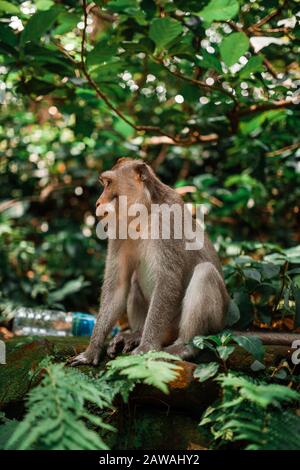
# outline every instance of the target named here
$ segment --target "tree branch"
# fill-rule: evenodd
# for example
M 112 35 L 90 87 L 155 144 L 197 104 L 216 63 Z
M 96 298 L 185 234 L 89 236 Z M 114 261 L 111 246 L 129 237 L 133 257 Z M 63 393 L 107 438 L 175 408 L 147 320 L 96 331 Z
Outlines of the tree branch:
M 267 152 L 266 155 L 268 157 L 272 157 L 280 155 L 285 152 L 288 151 L 296 150 L 296 149 L 300 148 L 300 142 L 299 142 L 281 148 L 273 151 Z
M 178 145 L 187 146 L 201 142 L 214 141 L 218 140 L 218 136 L 216 134 L 212 134 L 203 136 L 198 133 L 194 132 L 183 139 L 162 130 L 159 126 L 145 125 L 136 125 L 121 112 L 102 91 L 100 88 L 90 75 L 86 66 L 85 55 L 86 34 L 87 24 L 87 1 L 83 0 L 84 26 L 82 33 L 81 50 L 81 69 L 83 74 L 88 82 L 95 91 L 98 97 L 102 99 L 109 108 L 121 119 L 138 132 L 154 132 L 167 137 L 172 141 Z
M 273 110 L 295 106 L 297 104 L 295 101 L 291 100 L 280 100 L 280 101 L 268 103 L 264 103 L 254 104 L 249 107 L 245 109 L 241 109 L 239 112 L 240 117 L 244 116 L 258 112 L 261 112 L 269 110 Z
M 216 142 L 220 137 L 214 133 L 203 135 L 196 130 L 192 129 L 186 137 L 180 137 L 180 132 L 174 135 L 161 129 L 159 126 L 145 125 L 137 125 L 120 110 L 110 100 L 91 76 L 86 65 L 86 56 L 87 26 L 88 12 L 95 7 L 94 3 L 88 11 L 87 0 L 82 0 L 84 23 L 81 42 L 80 53 L 80 62 L 76 61 L 59 43 L 55 42 L 56 45 L 66 56 L 81 72 L 89 84 L 94 90 L 99 98 L 105 103 L 110 110 L 126 123 L 139 133 L 144 133 L 151 132 L 157 135 L 147 138 L 147 143 L 151 145 L 169 144 L 171 145 L 188 146 L 200 143 Z M 234 107 L 227 115 L 230 122 L 233 134 L 237 131 L 240 117 L 246 116 L 255 113 L 273 109 L 277 109 L 294 106 L 296 102 L 292 100 L 283 100 L 271 103 L 260 103 L 251 105 L 247 108 L 241 109 L 238 101 L 234 94 L 218 85 L 209 85 L 202 81 L 195 78 L 191 78 L 175 70 L 171 70 L 161 61 L 156 58 L 156 62 L 163 66 L 172 75 L 209 91 L 217 91 L 229 97 L 234 103 Z M 235 31 L 243 32 L 247 34 L 249 30 L 245 30 L 232 21 L 225 22 L 230 25 Z M 276 73 L 267 59 L 264 60 L 265 65 L 271 74 L 276 77 Z M 273 12 L 272 19 L 275 15 L 275 12 Z
M 194 84 L 201 88 L 203 88 L 210 91 L 217 91 L 228 96 L 236 103 L 238 103 L 236 98 L 232 93 L 225 89 L 217 85 L 209 85 L 202 81 L 197 79 L 188 77 L 184 75 L 179 72 L 171 70 L 164 64 L 160 61 L 156 61 L 158 63 L 164 67 L 169 73 L 181 79 Z
M 262 26 L 267 23 L 272 19 L 281 14 L 282 11 L 285 7 L 288 2 L 288 0 L 284 0 L 283 4 L 277 8 L 277 9 L 270 13 L 260 20 L 255 24 L 251 26 L 247 29 L 248 31 L 253 32 L 253 30 L 258 29 Z

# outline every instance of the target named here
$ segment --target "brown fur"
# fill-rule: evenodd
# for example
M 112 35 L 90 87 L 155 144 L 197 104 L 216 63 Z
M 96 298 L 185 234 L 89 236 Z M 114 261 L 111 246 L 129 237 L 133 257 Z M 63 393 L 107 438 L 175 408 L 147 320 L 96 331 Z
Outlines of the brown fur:
M 85 364 L 97 364 L 107 336 L 115 322 L 127 311 L 131 332 L 121 333 L 112 340 L 107 353 L 112 357 L 121 352 L 130 352 L 133 348 L 133 353 L 164 349 L 185 359 L 192 357 L 196 351 L 188 343 L 195 335 L 215 333 L 223 328 L 229 298 L 224 284 L 220 262 L 213 246 L 205 233 L 203 248 L 197 251 L 187 251 L 184 247 L 184 240 L 109 240 L 104 280 L 101 296 L 100 309 L 95 328 L 89 345 L 86 351 L 71 360 L 72 365 Z M 175 203 L 183 204 L 179 195 L 159 180 L 151 168 L 142 161 L 124 158 L 120 158 L 111 170 L 103 173 L 100 177 L 105 189 L 97 202 L 97 206 L 114 201 L 118 208 L 118 196 L 127 195 L 129 204 L 136 202 L 143 203 L 150 207 L 151 203 L 166 204 L 170 206 Z M 248 332 L 234 332 L 238 334 L 258 335 L 265 344 L 291 344 L 300 335 Z
M 179 355 L 183 358 L 190 357 L 194 351 L 185 344 L 198 334 L 218 333 L 223 327 L 229 299 L 225 286 L 219 259 L 213 246 L 205 233 L 203 248 L 197 251 L 185 250 L 185 239 L 133 240 L 109 240 L 104 280 L 101 296 L 100 309 L 95 328 L 88 349 L 73 360 L 73 365 L 85 363 L 97 364 L 107 336 L 114 324 L 127 308 L 129 323 L 134 336 L 114 339 L 115 349 L 112 343 L 109 350 L 111 356 L 118 352 L 130 349 L 129 343 L 134 347 L 138 344 L 132 353 L 140 353 L 152 350 L 160 350 L 166 347 L 168 351 Z M 127 195 L 129 204 L 137 202 L 146 204 L 150 208 L 151 203 L 171 205 L 175 203 L 183 205 L 181 198 L 175 191 L 161 182 L 150 167 L 140 160 L 122 159 L 111 170 L 103 173 L 100 178 L 104 185 L 104 191 L 98 200 L 97 205 L 113 201 L 118 205 L 118 196 Z

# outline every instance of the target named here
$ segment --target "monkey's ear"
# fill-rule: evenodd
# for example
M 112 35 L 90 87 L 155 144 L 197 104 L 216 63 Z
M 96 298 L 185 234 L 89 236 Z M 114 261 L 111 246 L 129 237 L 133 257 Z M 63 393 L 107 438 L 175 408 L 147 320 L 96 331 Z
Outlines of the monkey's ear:
M 142 161 L 137 161 L 134 165 L 134 169 L 138 176 L 141 181 L 145 181 L 148 179 L 149 175 L 149 171 L 148 167 L 146 163 Z
M 116 163 L 116 167 L 118 164 L 118 166 L 123 163 L 125 163 L 130 159 L 127 157 L 122 157 L 118 158 L 118 159 Z

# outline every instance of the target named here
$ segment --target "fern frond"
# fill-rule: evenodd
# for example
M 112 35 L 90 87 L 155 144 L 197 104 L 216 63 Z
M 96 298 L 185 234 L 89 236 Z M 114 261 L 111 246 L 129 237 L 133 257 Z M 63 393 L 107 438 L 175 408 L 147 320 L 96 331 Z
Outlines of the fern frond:
M 134 382 L 142 382 L 160 389 L 163 393 L 168 394 L 169 390 L 167 384 L 176 379 L 179 371 L 182 368 L 172 362 L 166 362 L 166 360 L 178 361 L 178 357 L 169 354 L 164 352 L 149 352 L 141 355 L 135 355 L 121 356 L 108 363 L 107 366 L 114 374 L 117 373 L 122 376 L 126 376 L 130 380 Z
M 256 383 L 244 377 L 230 373 L 226 375 L 224 374 L 218 376 L 218 380 L 221 384 L 223 388 L 232 388 L 238 390 L 240 397 L 263 407 L 267 407 L 271 404 L 278 407 L 283 402 L 289 402 L 297 400 L 300 400 L 300 395 L 297 391 L 281 385 L 275 384 Z
M 6 445 L 6 448 L 27 449 L 36 448 L 62 450 L 73 450 L 78 449 L 87 450 L 108 449 L 97 430 L 114 431 L 114 429 L 99 416 L 99 410 L 105 410 L 111 407 L 114 398 L 119 392 L 125 401 L 136 383 L 142 382 L 156 387 L 168 394 L 167 384 L 176 378 L 180 366 L 164 360 L 179 360 L 175 356 L 162 352 L 151 352 L 138 356 L 122 356 L 108 363 L 108 370 L 100 374 L 98 378 L 86 376 L 77 370 L 64 368 L 63 365 L 54 365 L 44 361 L 43 368 L 46 374 L 41 383 L 29 393 L 27 403 L 27 413 L 24 419 L 19 424 Z M 98 409 L 98 414 L 92 414 L 87 408 L 92 405 Z
M 241 413 L 237 414 L 236 418 L 229 421 L 224 425 L 223 430 L 230 429 L 234 436 L 234 441 L 246 441 L 250 443 L 246 446 L 246 450 L 300 450 L 300 444 L 299 440 L 300 430 L 300 417 L 296 415 L 290 410 L 285 411 L 281 410 L 273 410 L 269 412 L 265 412 L 261 409 L 256 411 L 255 417 L 252 412 L 246 416 Z
M 300 394 L 294 390 L 284 386 L 273 384 L 260 383 L 248 377 L 235 375 L 231 373 L 225 375 L 220 375 L 217 380 L 221 383 L 223 390 L 223 397 L 214 405 L 205 411 L 199 426 L 208 426 L 217 446 L 230 442 L 247 442 L 246 450 L 300 450 L 300 445 L 299 437 L 300 433 L 300 417 L 296 415 L 292 409 L 282 409 L 283 404 L 299 401 Z
M 87 410 L 88 403 L 96 406 L 100 409 L 111 406 L 109 398 L 94 385 L 90 379 L 78 371 L 71 369 L 64 369 L 63 365 L 50 365 L 45 368 L 46 374 L 40 386 L 33 389 L 29 394 L 27 404 L 28 411 L 24 419 L 19 425 L 7 444 L 6 448 L 13 448 L 14 444 L 19 449 L 25 450 L 33 447 L 37 448 L 74 450 L 79 449 L 108 449 L 99 434 L 89 427 L 96 427 L 100 429 L 113 430 L 111 426 L 103 422 L 102 418 L 91 415 Z

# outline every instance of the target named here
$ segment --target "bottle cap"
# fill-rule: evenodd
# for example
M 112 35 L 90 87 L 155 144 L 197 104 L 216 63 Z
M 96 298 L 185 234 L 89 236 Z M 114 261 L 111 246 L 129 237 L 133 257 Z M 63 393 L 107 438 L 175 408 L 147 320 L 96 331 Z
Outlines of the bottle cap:
M 73 321 L 72 322 L 72 332 L 73 336 L 91 336 L 92 334 L 96 319 L 95 315 L 90 314 L 81 312 L 72 312 Z

